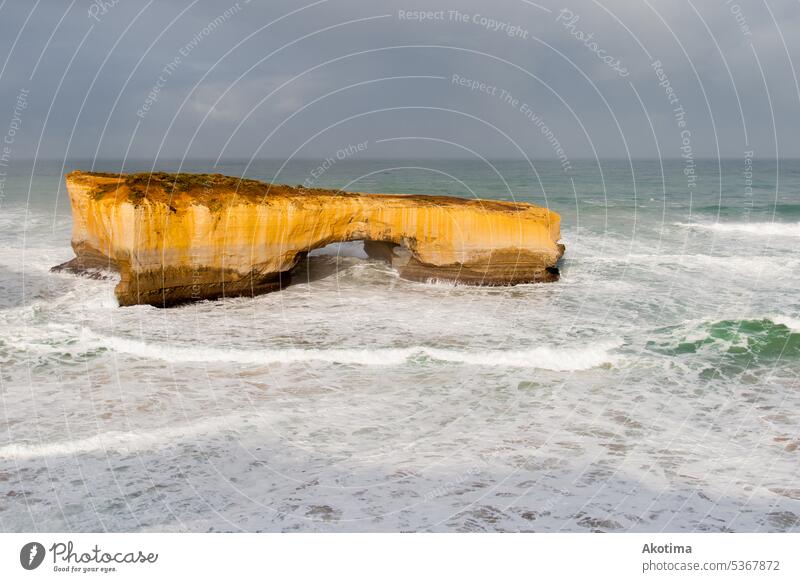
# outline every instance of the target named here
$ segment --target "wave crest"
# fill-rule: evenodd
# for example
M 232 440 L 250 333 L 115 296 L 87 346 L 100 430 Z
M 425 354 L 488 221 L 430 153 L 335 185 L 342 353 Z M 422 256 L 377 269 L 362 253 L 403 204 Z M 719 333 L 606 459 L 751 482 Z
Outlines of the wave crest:
M 707 230 L 726 233 L 743 233 L 761 236 L 779 236 L 800 237 L 800 222 L 794 223 L 766 222 L 724 223 L 674 223 L 677 226 L 694 229 Z
M 318 361 L 330 363 L 369 366 L 396 366 L 409 362 L 430 360 L 473 365 L 547 369 L 553 371 L 577 371 L 617 362 L 618 356 L 610 352 L 623 344 L 620 340 L 612 340 L 575 347 L 540 346 L 522 350 L 495 350 L 476 352 L 420 346 L 396 348 L 350 349 L 282 349 L 252 350 L 224 349 L 204 347 L 182 347 L 151 343 L 125 338 L 102 336 L 84 330 L 83 339 L 116 352 L 148 359 L 156 359 L 174 363 L 211 362 L 227 362 L 245 364 L 288 364 Z
M 0 447 L 0 459 L 11 459 L 22 460 L 48 457 L 69 456 L 111 451 L 123 454 L 131 454 L 193 440 L 198 437 L 218 434 L 222 432 L 241 431 L 246 419 L 241 416 L 224 416 L 181 425 L 134 431 L 109 431 L 82 438 L 36 444 L 32 443 L 13 443 Z
M 657 337 L 647 342 L 646 347 L 652 352 L 672 357 L 691 356 L 702 353 L 708 354 L 709 358 L 701 358 L 697 361 L 708 363 L 709 359 L 717 364 L 717 371 L 734 374 L 756 367 L 774 367 L 782 362 L 787 364 L 795 362 L 800 358 L 800 322 L 787 317 L 777 316 L 773 318 L 690 322 L 657 330 Z

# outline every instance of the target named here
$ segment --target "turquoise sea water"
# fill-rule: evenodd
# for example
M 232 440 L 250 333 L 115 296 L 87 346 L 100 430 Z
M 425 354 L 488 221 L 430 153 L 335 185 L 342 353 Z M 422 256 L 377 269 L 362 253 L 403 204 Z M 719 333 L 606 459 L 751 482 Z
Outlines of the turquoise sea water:
M 61 173 L 93 167 L 90 161 L 20 163 L 3 177 L 0 207 L 0 499 L 0 530 L 533 531 L 788 531 L 800 528 L 800 300 L 797 295 L 800 234 L 800 162 L 739 160 L 574 162 L 566 173 L 558 163 L 448 161 L 444 160 L 243 162 L 171 161 L 158 164 L 156 170 L 210 171 L 271 181 L 373 192 L 438 194 L 534 202 L 560 212 L 565 253 L 558 284 L 481 288 L 403 281 L 387 266 L 364 259 L 357 243 L 325 248 L 300 269 L 308 278 L 277 294 L 200 303 L 170 310 L 115 306 L 114 283 L 49 273 L 49 267 L 71 258 L 69 209 Z M 102 162 L 94 170 L 148 171 L 152 164 Z

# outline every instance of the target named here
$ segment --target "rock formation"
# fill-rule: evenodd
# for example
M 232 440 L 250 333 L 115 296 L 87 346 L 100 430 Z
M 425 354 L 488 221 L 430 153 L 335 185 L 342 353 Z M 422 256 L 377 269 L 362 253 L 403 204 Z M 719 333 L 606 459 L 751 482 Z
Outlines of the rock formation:
M 335 242 L 363 240 L 368 256 L 389 261 L 402 277 L 424 281 L 432 278 L 473 284 L 500 285 L 557 280 L 556 263 L 565 250 L 560 239 L 559 214 L 529 204 L 435 196 L 366 194 L 269 184 L 219 175 L 158 173 L 123 175 L 75 171 L 65 177 L 74 219 L 72 245 L 77 258 L 53 269 L 96 275 L 102 269 L 119 269 L 121 279 L 115 290 L 120 305 L 147 304 L 164 307 L 195 300 L 256 294 L 275 290 L 288 283 L 293 267 L 310 251 Z

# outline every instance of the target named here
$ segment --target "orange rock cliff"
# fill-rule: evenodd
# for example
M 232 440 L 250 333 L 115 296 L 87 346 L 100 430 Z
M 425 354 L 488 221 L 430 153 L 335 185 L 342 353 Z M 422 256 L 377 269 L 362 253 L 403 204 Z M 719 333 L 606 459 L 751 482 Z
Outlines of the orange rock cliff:
M 308 252 L 335 242 L 363 240 L 368 256 L 389 261 L 402 277 L 417 280 L 439 279 L 474 284 L 497 285 L 552 281 L 558 278 L 557 262 L 564 252 L 560 239 L 560 215 L 530 204 L 436 196 L 368 194 L 277 185 L 219 175 L 154 173 L 123 175 L 73 171 L 65 177 L 73 214 L 72 245 L 77 257 L 53 270 L 93 274 L 99 269 L 118 269 L 121 277 L 115 291 L 120 305 L 147 304 L 166 307 L 195 300 L 256 294 L 276 290 L 290 281 L 291 271 Z

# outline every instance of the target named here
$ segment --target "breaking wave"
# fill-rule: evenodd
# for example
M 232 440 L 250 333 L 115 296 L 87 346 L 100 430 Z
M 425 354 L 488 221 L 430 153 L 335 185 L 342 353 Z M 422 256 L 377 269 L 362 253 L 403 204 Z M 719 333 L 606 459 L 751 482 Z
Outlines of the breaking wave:
M 542 346 L 521 350 L 494 350 L 475 352 L 419 346 L 396 348 L 350 349 L 279 349 L 251 350 L 225 349 L 202 347 L 181 347 L 150 343 L 125 338 L 100 336 L 84 330 L 83 338 L 96 346 L 137 357 L 162 360 L 173 363 L 210 362 L 227 362 L 243 364 L 287 364 L 317 361 L 331 363 L 370 366 L 395 366 L 410 362 L 431 360 L 472 365 L 529 368 L 536 368 L 554 371 L 578 371 L 616 362 L 619 357 L 611 353 L 623 343 L 619 340 L 606 341 L 577 347 L 560 347 Z
M 182 441 L 189 441 L 201 436 L 205 436 L 242 429 L 246 419 L 239 416 L 227 416 L 183 425 L 143 430 L 135 432 L 119 431 L 110 431 L 79 439 L 56 441 L 38 444 L 30 443 L 13 443 L 0 447 L 0 459 L 14 459 L 19 460 L 84 454 L 111 451 L 124 454 L 131 454 L 165 446 L 170 446 Z
M 708 230 L 719 232 L 725 232 L 744 233 L 763 236 L 779 236 L 800 237 L 800 222 L 794 223 L 766 222 L 726 223 L 721 223 L 676 223 L 676 226 L 695 229 Z
M 781 363 L 796 362 L 800 357 L 800 321 L 788 317 L 778 316 L 774 318 L 734 320 L 708 321 L 698 321 L 660 329 L 656 332 L 659 337 L 648 342 L 647 347 L 650 351 L 673 357 L 678 357 L 703 353 L 707 355 L 701 362 L 716 362 L 720 372 L 738 373 L 757 367 L 772 367 Z

